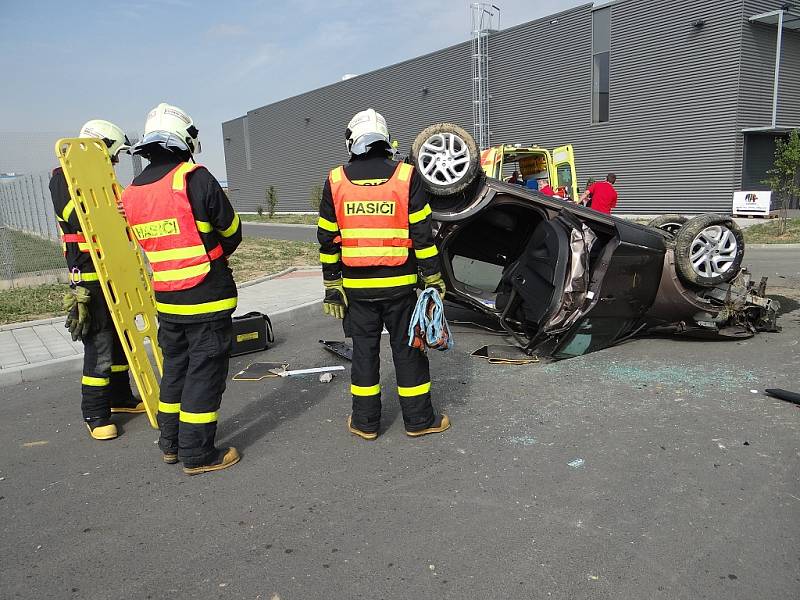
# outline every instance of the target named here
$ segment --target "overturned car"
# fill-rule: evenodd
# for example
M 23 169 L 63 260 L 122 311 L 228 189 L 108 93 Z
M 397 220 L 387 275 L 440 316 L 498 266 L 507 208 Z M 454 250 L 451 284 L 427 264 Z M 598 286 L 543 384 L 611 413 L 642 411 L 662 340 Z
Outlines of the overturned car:
M 562 360 L 605 348 L 636 336 L 666 334 L 721 338 L 744 338 L 760 331 L 778 331 L 776 320 L 779 304 L 765 296 L 766 278 L 754 283 L 742 265 L 744 242 L 741 231 L 729 216 L 706 214 L 691 219 L 667 214 L 646 226 L 587 209 L 575 203 L 486 176 L 480 167 L 478 147 L 466 130 L 451 124 L 438 124 L 424 130 L 414 142 L 409 160 L 418 168 L 430 193 L 437 240 L 450 302 L 495 318 L 524 351 Z

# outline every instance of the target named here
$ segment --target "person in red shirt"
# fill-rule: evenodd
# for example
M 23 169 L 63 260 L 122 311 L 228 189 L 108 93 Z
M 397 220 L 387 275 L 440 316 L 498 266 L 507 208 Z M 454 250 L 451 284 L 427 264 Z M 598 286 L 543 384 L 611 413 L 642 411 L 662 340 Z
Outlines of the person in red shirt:
M 538 183 L 539 185 L 539 192 L 545 195 L 550 196 L 556 196 L 556 192 L 551 186 L 547 179 L 540 179 Z
M 612 209 L 616 207 L 618 198 L 617 192 L 613 186 L 616 180 L 615 174 L 609 173 L 604 181 L 595 182 L 588 186 L 584 192 L 579 198 L 578 202 L 583 204 L 590 195 L 591 197 L 591 208 L 600 212 L 611 215 Z

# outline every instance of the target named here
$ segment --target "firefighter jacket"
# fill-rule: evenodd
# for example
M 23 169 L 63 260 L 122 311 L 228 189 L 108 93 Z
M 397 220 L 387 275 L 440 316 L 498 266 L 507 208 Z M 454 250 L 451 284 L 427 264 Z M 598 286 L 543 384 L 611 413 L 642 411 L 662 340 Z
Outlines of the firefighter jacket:
M 211 174 L 202 166 L 193 163 L 163 160 L 153 161 L 122 194 L 122 201 L 127 219 L 152 268 L 153 287 L 160 319 L 173 322 L 208 321 L 230 316 L 236 308 L 237 294 L 231 271 L 227 265 L 227 258 L 241 242 L 241 224 L 227 197 Z
M 395 298 L 406 294 L 416 286 L 418 269 L 427 276 L 440 271 L 440 262 L 431 227 L 431 211 L 426 194 L 412 166 L 390 160 L 383 149 L 355 157 L 346 165 L 332 170 L 324 185 L 318 224 L 318 236 L 324 280 L 329 281 L 342 277 L 348 296 L 353 299 L 378 300 Z
M 61 232 L 62 247 L 70 274 L 70 280 L 76 283 L 98 284 L 98 279 L 89 250 L 88 244 L 83 234 L 75 209 L 75 205 L 70 195 L 66 180 L 61 166 L 53 171 L 49 186 L 57 222 Z

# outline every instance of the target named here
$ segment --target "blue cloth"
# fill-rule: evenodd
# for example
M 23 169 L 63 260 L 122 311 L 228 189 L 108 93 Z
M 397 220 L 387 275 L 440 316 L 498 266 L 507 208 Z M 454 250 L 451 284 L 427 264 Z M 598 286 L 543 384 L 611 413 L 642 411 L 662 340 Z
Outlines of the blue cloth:
M 435 288 L 426 288 L 419 296 L 410 320 L 408 331 L 409 339 L 408 345 L 412 347 L 418 325 L 428 341 L 435 341 L 441 339 L 446 333 L 447 342 L 445 346 L 436 349 L 444 351 L 450 350 L 454 345 L 454 341 L 445 317 L 443 304 L 438 292 Z M 434 306 L 431 316 L 428 317 L 428 305 L 432 302 Z
M 528 189 L 537 190 L 538 192 L 538 182 L 536 179 L 530 178 L 532 179 L 527 180 L 525 184 Z

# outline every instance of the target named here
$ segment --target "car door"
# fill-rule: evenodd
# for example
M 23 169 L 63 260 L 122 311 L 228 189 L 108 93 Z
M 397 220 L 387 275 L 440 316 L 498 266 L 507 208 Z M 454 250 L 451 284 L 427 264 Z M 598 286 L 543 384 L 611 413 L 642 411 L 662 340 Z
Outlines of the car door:
M 578 198 L 578 188 L 576 171 L 574 161 L 574 154 L 572 145 L 566 145 L 555 148 L 552 152 L 553 160 L 553 166 L 551 174 L 551 180 L 555 182 L 554 188 L 564 187 L 568 190 L 570 197 L 574 199 Z
M 536 228 L 522 255 L 504 276 L 501 285 L 501 292 L 498 298 L 498 307 L 503 310 L 501 321 L 506 329 L 511 332 L 518 329 L 517 323 L 522 325 L 529 347 L 533 347 L 545 332 L 545 328 L 552 317 L 558 313 L 563 304 L 565 286 L 570 265 L 570 239 L 571 227 L 559 218 L 541 222 Z

